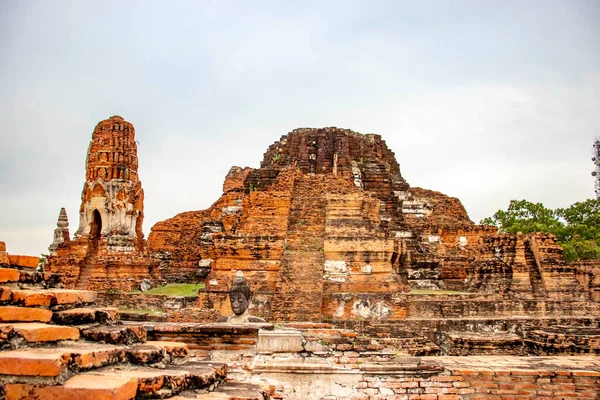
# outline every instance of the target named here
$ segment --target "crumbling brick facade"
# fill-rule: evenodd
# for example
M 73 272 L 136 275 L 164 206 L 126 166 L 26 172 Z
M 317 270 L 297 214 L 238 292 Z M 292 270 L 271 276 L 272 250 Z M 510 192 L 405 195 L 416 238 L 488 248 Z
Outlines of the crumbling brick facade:
M 308 129 L 295 129 L 269 147 L 258 169 L 233 167 L 225 179 L 223 196 L 208 210 L 184 213 L 154 226 L 148 240 L 154 276 L 164 280 L 204 279 L 207 288 L 199 294 L 199 305 L 228 314 L 227 288 L 236 270 L 243 270 L 254 290 L 253 313 L 269 320 L 284 321 L 303 320 L 337 322 L 363 320 L 391 322 L 409 318 L 413 297 L 405 295 L 412 289 L 445 289 L 484 294 L 489 299 L 580 299 L 590 295 L 575 278 L 577 269 L 566 265 L 554 238 L 546 234 L 524 235 L 498 235 L 496 227 L 478 226 L 471 221 L 459 200 L 434 191 L 410 187 L 401 175 L 398 163 L 379 135 L 364 135 L 338 128 Z
M 61 273 L 66 276 L 66 284 L 76 288 L 101 290 L 116 289 L 130 289 L 148 274 L 147 262 L 143 253 L 144 242 L 142 230 L 144 193 L 138 175 L 137 145 L 134 126 L 118 115 L 98 123 L 93 132 L 86 159 L 86 180 L 83 187 L 78 228 L 73 239 L 69 238 L 66 212 L 61 211 L 54 241 L 50 247 L 50 256 L 46 267 L 49 271 Z
M 589 274 L 565 263 L 554 237 L 546 234 L 512 235 L 498 234 L 496 227 L 474 225 L 459 200 L 434 191 L 411 187 L 401 175 L 399 164 L 380 136 L 335 128 L 293 130 L 269 147 L 258 169 L 232 167 L 225 179 L 222 196 L 207 210 L 184 212 L 153 226 L 146 244 L 140 228 L 143 215 L 143 191 L 137 175 L 137 152 L 133 126 L 116 115 L 97 124 L 89 149 L 79 226 L 74 239 L 70 240 L 64 222 L 59 221 L 58 241 L 49 260 L 49 270 L 67 274 L 67 285 L 103 290 L 112 289 L 128 290 L 138 286 L 142 278 L 150 278 L 155 285 L 173 282 L 205 282 L 206 288 L 199 293 L 199 306 L 229 315 L 228 289 L 236 271 L 242 269 L 254 292 L 251 307 L 252 313 L 272 321 L 311 321 L 392 323 L 414 317 L 414 296 L 409 295 L 412 289 L 438 290 L 445 289 L 481 295 L 493 301 L 585 301 L 598 288 L 595 269 L 588 266 Z M 469 309 L 464 303 L 456 309 Z

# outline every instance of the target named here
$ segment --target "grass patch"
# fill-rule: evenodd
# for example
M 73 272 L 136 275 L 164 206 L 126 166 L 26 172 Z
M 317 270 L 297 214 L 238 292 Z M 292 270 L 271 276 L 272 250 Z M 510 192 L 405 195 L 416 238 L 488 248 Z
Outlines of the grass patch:
M 145 292 L 141 292 L 140 290 L 136 290 L 132 293 L 140 293 L 161 295 L 176 296 L 192 296 L 197 295 L 198 291 L 205 287 L 204 283 L 192 284 L 185 284 L 170 284 L 163 286 L 153 288 Z
M 465 292 L 446 290 L 437 290 L 417 289 L 413 289 L 409 292 L 412 294 L 416 294 L 437 295 L 459 295 L 470 294 L 466 292 Z

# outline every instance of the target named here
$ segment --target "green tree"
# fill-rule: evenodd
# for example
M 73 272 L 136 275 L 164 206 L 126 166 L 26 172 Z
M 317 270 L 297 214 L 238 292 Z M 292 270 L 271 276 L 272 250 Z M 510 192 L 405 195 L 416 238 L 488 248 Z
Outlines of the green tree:
M 577 202 L 567 208 L 560 208 L 556 210 L 556 215 L 560 218 L 565 221 L 565 228 L 557 234 L 559 241 L 564 249 L 564 255 L 566 259 L 571 260 L 600 259 L 600 200 L 596 199 L 589 199 L 583 202 Z
M 526 233 L 539 231 L 550 232 L 554 233 L 557 230 L 564 228 L 564 224 L 558 219 L 554 211 L 545 207 L 542 203 L 534 203 L 524 200 L 511 200 L 507 211 L 499 210 L 491 217 L 483 219 L 480 223 L 484 225 L 493 225 L 498 226 L 501 232 L 510 233 L 515 233 L 519 232 Z
M 499 210 L 491 217 L 483 219 L 480 223 L 484 225 L 493 225 L 498 226 L 501 232 L 512 233 L 520 232 L 525 233 L 540 231 L 541 232 L 549 232 L 557 236 L 558 242 L 564 249 L 564 256 L 567 261 L 594 259 L 600 259 L 600 201 L 596 199 L 590 199 L 583 202 L 577 202 L 567 208 L 559 208 L 554 210 L 544 207 L 542 203 L 532 203 L 525 200 L 511 200 L 507 211 Z
M 581 235 L 582 238 L 592 239 L 597 237 L 600 230 L 600 200 L 596 199 L 589 199 L 583 202 L 577 202 L 565 209 L 561 208 L 556 210 L 556 215 L 565 221 L 566 226 L 576 228 L 573 233 Z

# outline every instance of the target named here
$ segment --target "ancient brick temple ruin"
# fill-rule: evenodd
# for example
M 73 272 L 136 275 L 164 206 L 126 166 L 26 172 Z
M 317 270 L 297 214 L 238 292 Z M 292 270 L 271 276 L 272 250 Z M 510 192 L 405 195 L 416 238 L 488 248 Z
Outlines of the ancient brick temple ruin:
M 230 312 L 226 299 L 227 285 L 236 270 L 242 270 L 253 285 L 255 313 L 272 321 L 323 321 L 334 322 L 379 321 L 388 323 L 418 316 L 415 307 L 423 307 L 423 298 L 410 293 L 414 289 L 459 291 L 469 298 L 480 297 L 483 302 L 514 301 L 531 301 L 535 308 L 573 306 L 570 302 L 592 297 L 598 299 L 598 282 L 585 285 L 578 275 L 578 269 L 565 263 L 554 237 L 546 234 L 512 235 L 498 234 L 495 227 L 474 225 L 459 200 L 434 191 L 410 187 L 402 176 L 396 159 L 379 135 L 365 135 L 338 128 L 294 130 L 269 147 L 258 169 L 233 167 L 225 179 L 222 196 L 207 210 L 182 213 L 153 227 L 146 248 L 151 259 L 150 273 L 154 279 L 168 281 L 205 276 L 206 289 L 200 294 L 200 303 L 207 308 L 214 308 L 226 315 Z
M 137 173 L 137 150 L 133 125 L 116 116 L 99 123 L 91 136 L 78 230 L 70 239 L 66 212 L 61 210 L 44 273 L 60 275 L 64 287 L 97 290 L 99 303 L 121 307 L 124 318 L 141 321 L 150 340 L 184 342 L 195 353 L 212 361 L 226 359 L 235 379 L 277 380 L 274 398 L 313 399 L 315 393 L 346 399 L 412 398 L 419 399 L 496 398 L 598 398 L 600 371 L 600 355 L 600 262 L 566 263 L 555 237 L 546 233 L 502 234 L 494 227 L 473 224 L 459 200 L 434 191 L 410 186 L 400 173 L 400 164 L 380 136 L 336 128 L 293 130 L 268 148 L 258 169 L 233 166 L 225 178 L 222 194 L 209 209 L 182 213 L 154 225 L 146 241 L 142 235 L 143 191 Z M 253 293 L 249 311 L 268 322 L 254 326 L 215 325 L 211 323 L 232 313 L 228 299 L 229 288 L 238 270 L 243 272 Z M 196 298 L 170 298 L 129 292 L 149 278 L 154 286 L 178 282 L 205 283 Z M 158 317 L 122 309 L 146 306 L 165 312 Z
M 68 286 L 101 290 L 108 288 L 130 290 L 148 276 L 155 285 L 172 282 L 203 281 L 207 285 L 199 299 L 202 306 L 231 314 L 226 300 L 228 285 L 237 270 L 243 271 L 254 291 L 253 312 L 268 320 L 303 321 L 400 321 L 414 316 L 415 302 L 423 299 L 410 293 L 414 289 L 458 291 L 469 297 L 482 296 L 487 301 L 533 301 L 537 307 L 561 307 L 567 302 L 600 298 L 600 283 L 593 273 L 565 263 L 554 237 L 547 234 L 509 235 L 497 233 L 496 228 L 473 224 L 459 200 L 437 192 L 410 186 L 402 176 L 397 161 L 380 136 L 336 128 L 294 130 L 269 147 L 258 169 L 233 167 L 225 178 L 222 196 L 207 210 L 185 212 L 153 226 L 147 242 L 142 238 L 143 190 L 139 178 L 134 126 L 116 115 L 96 125 L 88 151 L 79 225 L 73 241 L 69 239 L 66 216 L 62 209 L 47 269 L 67 275 Z
M 79 226 L 72 241 L 69 237 L 67 215 L 63 208 L 60 213 L 54 240 L 50 248 L 48 270 L 65 274 L 67 285 L 83 289 L 90 287 L 96 289 L 107 289 L 119 281 L 118 287 L 131 286 L 132 279 L 139 279 L 147 274 L 143 254 L 144 243 L 142 230 L 144 194 L 138 172 L 137 144 L 135 140 L 135 130 L 132 124 L 118 116 L 114 116 L 97 124 L 93 132 L 86 159 L 86 179 L 83 187 L 81 204 L 79 212 Z

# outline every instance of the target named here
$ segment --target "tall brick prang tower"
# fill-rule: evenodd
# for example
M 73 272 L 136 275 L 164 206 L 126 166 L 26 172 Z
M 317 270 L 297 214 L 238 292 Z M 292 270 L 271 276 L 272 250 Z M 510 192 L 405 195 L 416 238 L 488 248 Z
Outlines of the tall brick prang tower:
M 131 290 L 139 285 L 142 280 L 148 277 L 148 263 L 144 254 L 145 243 L 142 230 L 144 193 L 138 177 L 138 160 L 134 126 L 119 116 L 113 116 L 98 123 L 93 132 L 86 159 L 86 178 L 83 188 L 79 224 L 73 240 L 68 241 L 68 233 L 55 232 L 55 237 L 45 270 L 63 274 L 65 286 L 81 289 L 106 290 L 110 289 Z M 62 221 L 59 217 L 58 229 L 66 230 L 66 212 Z
M 141 183 L 138 178 L 138 160 L 134 126 L 119 116 L 113 116 L 98 123 L 93 132 L 86 159 L 86 180 L 82 193 L 82 202 L 80 208 L 80 221 L 75 237 L 96 240 L 105 237 L 109 252 L 132 251 L 140 246 L 143 238 L 142 226 L 143 218 L 143 201 L 144 195 Z

